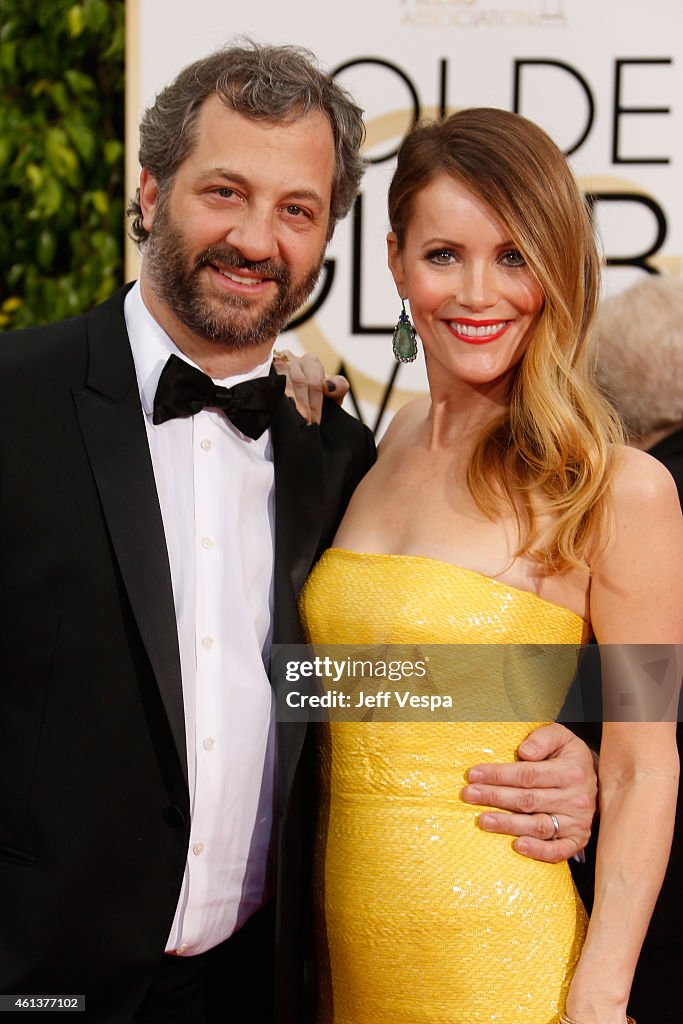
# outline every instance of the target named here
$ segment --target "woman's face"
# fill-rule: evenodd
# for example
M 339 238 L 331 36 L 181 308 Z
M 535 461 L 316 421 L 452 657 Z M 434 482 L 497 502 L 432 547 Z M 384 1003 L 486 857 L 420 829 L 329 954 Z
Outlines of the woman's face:
M 388 237 L 389 263 L 400 295 L 409 299 L 413 321 L 423 343 L 431 387 L 440 379 L 447 386 L 456 379 L 475 387 L 504 382 L 525 352 L 543 306 L 542 291 L 494 211 L 456 179 L 442 173 L 417 194 L 401 251 L 392 232 Z

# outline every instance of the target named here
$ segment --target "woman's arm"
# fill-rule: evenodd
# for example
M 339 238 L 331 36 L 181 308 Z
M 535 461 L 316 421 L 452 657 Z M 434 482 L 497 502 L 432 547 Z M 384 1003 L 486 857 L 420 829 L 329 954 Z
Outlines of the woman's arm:
M 673 723 L 609 723 L 604 726 L 600 758 L 600 826 L 598 842 L 594 908 L 584 949 L 569 992 L 566 1012 L 580 1024 L 624 1024 L 628 996 L 640 949 L 665 871 L 672 835 L 677 792 L 678 764 Z
M 671 477 L 655 460 L 631 449 L 623 450 L 614 484 L 611 536 L 594 560 L 591 588 L 591 617 L 604 661 L 603 684 L 605 707 L 621 708 L 620 721 L 605 722 L 600 757 L 600 819 L 594 908 L 584 949 L 568 994 L 567 1014 L 582 1024 L 624 1024 L 628 995 L 639 952 L 666 867 L 673 827 L 678 779 L 678 758 L 675 740 L 677 685 L 670 685 L 666 700 L 658 700 L 656 721 L 646 721 L 637 687 L 647 690 L 649 672 L 679 681 L 683 646 L 683 523 L 677 493 Z

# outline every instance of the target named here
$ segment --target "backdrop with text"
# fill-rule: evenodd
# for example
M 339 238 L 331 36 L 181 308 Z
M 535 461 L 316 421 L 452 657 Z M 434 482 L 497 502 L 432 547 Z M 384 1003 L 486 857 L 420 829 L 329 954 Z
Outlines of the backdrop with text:
M 141 112 L 182 66 L 242 35 L 261 42 L 292 43 L 310 48 L 366 111 L 368 169 L 353 214 L 337 227 L 318 289 L 283 341 L 292 350 L 317 352 L 330 373 L 342 366 L 353 387 L 348 404 L 381 433 L 392 411 L 427 387 L 423 361 L 397 368 L 391 353 L 391 335 L 400 307 L 386 264 L 386 193 L 400 139 L 418 118 L 439 116 L 466 106 L 493 106 L 517 111 L 540 124 L 566 153 L 582 188 L 590 197 L 606 261 L 605 290 L 613 294 L 648 272 L 683 276 L 683 195 L 679 179 L 683 148 L 683 126 L 677 98 L 683 95 L 683 4 L 678 0 L 600 0 L 387 0 L 352 0 L 322 8 L 310 0 L 291 0 L 285 5 L 265 0 L 235 22 L 235 9 L 213 0 L 152 0 L 127 0 L 127 188 L 130 195 L 137 185 L 137 126 Z M 137 274 L 137 254 L 130 247 L 127 264 L 129 278 Z

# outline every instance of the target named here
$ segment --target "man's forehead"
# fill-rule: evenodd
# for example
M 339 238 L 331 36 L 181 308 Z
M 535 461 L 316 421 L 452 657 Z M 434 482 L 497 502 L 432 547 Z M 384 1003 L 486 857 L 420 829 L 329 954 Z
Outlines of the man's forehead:
M 335 151 L 332 127 L 325 113 L 317 109 L 278 120 L 254 118 L 237 111 L 218 96 L 212 95 L 205 100 L 199 114 L 193 149 L 185 163 L 192 164 L 199 162 L 202 175 L 212 169 L 228 170 L 234 175 L 259 173 L 277 176 L 295 176 L 302 191 L 307 189 L 330 195 L 335 166 Z
M 200 128 L 208 129 L 214 126 L 220 127 L 228 122 L 234 130 L 248 131 L 252 129 L 258 132 L 284 133 L 288 136 L 306 134 L 313 127 L 334 145 L 334 137 L 331 123 L 326 113 L 318 108 L 306 109 L 301 105 L 297 105 L 281 116 L 276 117 L 258 116 L 237 109 L 230 103 L 230 99 L 214 93 L 207 97 L 202 103 L 199 109 L 198 124 Z

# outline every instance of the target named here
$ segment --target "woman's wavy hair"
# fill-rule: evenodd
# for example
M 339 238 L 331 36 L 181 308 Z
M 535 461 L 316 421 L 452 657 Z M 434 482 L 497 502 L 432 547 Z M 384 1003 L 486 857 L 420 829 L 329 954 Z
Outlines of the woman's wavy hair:
M 495 108 L 471 108 L 455 113 L 443 121 L 419 123 L 402 143 L 389 193 L 389 220 L 401 249 L 418 193 L 436 177 L 446 174 L 458 180 L 496 213 L 541 288 L 545 303 L 528 347 L 510 381 L 508 410 L 484 429 L 473 451 L 467 474 L 468 486 L 480 510 L 492 518 L 507 504 L 515 513 L 519 535 L 518 555 L 527 554 L 553 572 L 586 565 L 591 547 L 605 535 L 608 490 L 613 470 L 613 443 L 623 440 L 618 418 L 595 386 L 593 361 L 587 342 L 599 298 L 600 264 L 587 205 L 560 150 L 538 126 L 519 115 Z M 547 533 L 545 525 L 547 512 L 553 525 Z
M 261 45 L 247 39 L 244 44 L 226 47 L 185 67 L 170 84 L 157 95 L 153 104 L 144 112 L 140 125 L 139 161 L 155 178 L 162 194 L 166 194 L 179 167 L 195 147 L 199 112 L 205 100 L 215 93 L 230 108 L 250 119 L 276 123 L 296 120 L 314 111 L 321 111 L 330 121 L 335 145 L 335 164 L 327 238 L 331 238 L 336 223 L 347 214 L 356 196 L 365 166 L 360 150 L 365 136 L 362 112 L 345 90 L 319 68 L 313 53 L 301 47 Z M 149 236 L 143 225 L 139 189 L 128 207 L 131 236 L 141 247 Z

